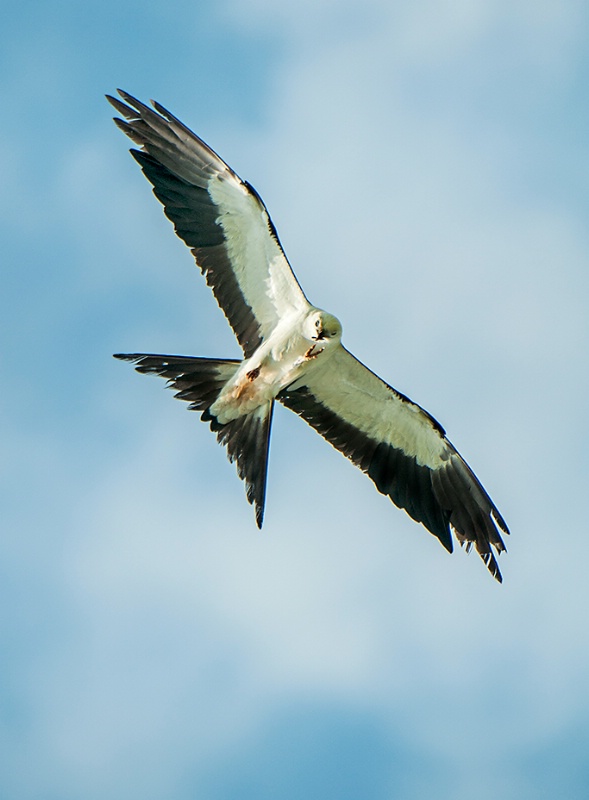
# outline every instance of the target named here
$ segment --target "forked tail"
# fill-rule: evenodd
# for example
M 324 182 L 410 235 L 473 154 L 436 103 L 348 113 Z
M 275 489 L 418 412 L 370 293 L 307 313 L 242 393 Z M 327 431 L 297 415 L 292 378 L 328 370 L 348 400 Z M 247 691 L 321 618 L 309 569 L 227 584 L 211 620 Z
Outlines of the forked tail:
M 233 376 L 240 365 L 241 361 L 192 357 L 149 354 L 115 354 L 115 358 L 135 363 L 135 369 L 142 374 L 155 374 L 167 379 L 169 388 L 175 389 L 175 397 L 189 403 L 189 410 L 202 411 L 201 420 L 210 423 L 211 430 L 215 432 L 219 442 L 226 447 L 229 460 L 236 463 L 238 476 L 245 482 L 247 499 L 254 506 L 257 526 L 262 527 L 265 499 L 269 444 L 273 406 L 272 400 L 248 414 L 222 425 L 209 411 L 225 385 Z

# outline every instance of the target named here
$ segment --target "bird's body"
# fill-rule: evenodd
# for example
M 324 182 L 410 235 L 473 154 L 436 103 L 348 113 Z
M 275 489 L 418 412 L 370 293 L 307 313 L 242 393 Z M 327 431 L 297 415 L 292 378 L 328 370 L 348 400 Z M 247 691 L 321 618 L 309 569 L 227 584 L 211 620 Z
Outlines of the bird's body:
M 243 361 L 134 353 L 116 356 L 135 363 L 137 371 L 165 376 L 179 398 L 187 401 L 213 429 L 245 483 L 248 500 L 255 505 L 257 523 L 261 528 L 264 510 L 268 451 L 273 407 L 275 400 L 296 412 L 372 479 L 378 489 L 435 535 L 450 552 L 452 548 L 451 529 L 468 550 L 473 544 L 496 579 L 502 580 L 492 548 L 499 552 L 505 549 L 499 530 L 508 533 L 507 526 L 480 482 L 446 437 L 443 429 L 430 414 L 380 379 L 345 349 L 341 342 L 342 326 L 334 315 L 311 306 L 294 276 L 262 199 L 250 185 L 240 179 L 215 152 L 161 105 L 154 103 L 155 111 L 121 91 L 124 103 L 111 97 L 107 98 L 126 120 L 116 119 L 117 125 L 142 149 L 132 150 L 180 238 L 188 245 L 236 335 L 244 353 Z
M 281 392 L 315 367 L 323 367 L 326 360 L 333 354 L 341 339 L 341 326 L 335 318 L 318 309 L 312 307 L 303 314 L 294 314 L 281 320 L 268 338 L 261 343 L 250 357 L 243 360 L 235 375 L 226 385 L 210 408 L 210 412 L 222 425 L 239 416 L 247 414 L 266 403 L 274 400 Z M 324 331 L 324 316 L 332 321 L 332 335 L 328 336 Z

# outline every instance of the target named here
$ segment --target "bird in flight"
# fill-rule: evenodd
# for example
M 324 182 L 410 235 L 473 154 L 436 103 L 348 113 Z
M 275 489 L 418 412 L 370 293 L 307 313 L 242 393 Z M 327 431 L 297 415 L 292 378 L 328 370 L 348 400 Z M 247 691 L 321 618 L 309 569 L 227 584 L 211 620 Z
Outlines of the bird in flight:
M 310 304 L 293 273 L 263 201 L 253 187 L 241 178 L 203 141 L 159 103 L 152 101 L 153 109 L 119 89 L 121 99 L 106 97 L 121 116 L 113 121 L 140 149 L 130 149 L 178 234 L 189 248 L 242 347 L 243 360 L 234 360 L 155 354 L 115 354 L 116 358 L 135 363 L 138 373 L 162 375 L 176 392 L 175 397 L 188 402 L 216 434 L 245 484 L 247 499 L 254 506 L 257 525 L 261 528 L 264 514 L 268 453 L 273 407 L 276 400 L 296 413 L 372 479 L 378 490 L 429 530 L 450 553 L 453 549 L 452 530 L 460 543 L 469 551 L 473 545 L 491 573 L 500 583 L 502 579 L 493 548 L 498 554 L 505 549 L 500 533 L 509 533 L 507 525 L 476 476 L 445 435 L 444 429 L 429 413 L 379 378 L 341 345 L 342 327 L 337 317 Z

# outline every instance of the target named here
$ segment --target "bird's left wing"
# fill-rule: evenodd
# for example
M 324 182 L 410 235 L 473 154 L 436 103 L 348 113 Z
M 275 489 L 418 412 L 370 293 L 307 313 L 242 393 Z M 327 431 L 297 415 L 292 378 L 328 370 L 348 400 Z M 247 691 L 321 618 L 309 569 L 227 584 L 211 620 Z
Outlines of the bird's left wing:
M 502 580 L 492 547 L 499 553 L 505 549 L 499 530 L 509 533 L 504 520 L 473 472 L 446 437 L 443 428 L 423 409 L 385 383 L 341 346 L 328 360 L 312 369 L 278 396 L 279 400 L 303 418 L 374 481 L 378 490 L 432 532 L 451 553 L 452 547 L 451 527 L 460 542 L 469 549 L 474 544 L 494 578 Z
M 131 152 L 152 184 L 154 193 L 163 205 L 166 215 L 173 223 L 177 234 L 189 247 L 236 335 L 246 357 L 250 356 L 283 317 L 306 310 L 309 306 L 282 249 L 276 231 L 263 202 L 255 190 L 238 176 L 211 148 L 161 105 L 153 103 L 155 111 L 126 93 L 119 91 L 124 102 L 107 95 L 108 100 L 125 119 L 115 119 L 116 124 L 142 149 Z

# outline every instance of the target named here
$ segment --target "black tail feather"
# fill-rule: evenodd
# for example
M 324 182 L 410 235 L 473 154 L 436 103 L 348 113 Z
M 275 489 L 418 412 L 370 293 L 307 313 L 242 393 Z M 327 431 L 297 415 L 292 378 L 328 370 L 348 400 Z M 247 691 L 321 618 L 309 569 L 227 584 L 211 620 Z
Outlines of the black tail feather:
M 167 379 L 169 388 L 176 390 L 175 397 L 189 402 L 191 410 L 204 410 L 213 403 L 225 385 L 234 375 L 241 362 L 236 360 L 227 360 L 170 355 L 148 354 L 114 354 L 115 358 L 136 363 L 135 369 L 142 374 L 155 374 Z
M 226 447 L 229 460 L 236 463 L 238 475 L 245 483 L 248 502 L 254 505 L 257 525 L 261 529 L 263 522 L 267 476 L 269 443 L 274 402 L 270 401 L 249 414 L 239 417 L 223 425 L 206 409 L 200 418 L 210 424 L 211 429 L 216 433 L 218 441 Z
M 135 369 L 142 374 L 155 374 L 167 379 L 169 387 L 176 390 L 175 397 L 189 403 L 189 409 L 201 411 L 201 420 L 209 422 L 211 430 L 216 433 L 218 442 L 226 447 L 229 460 L 236 463 L 238 476 L 245 482 L 248 502 L 254 505 L 257 526 L 261 529 L 263 521 L 266 489 L 269 443 L 273 410 L 273 401 L 267 403 L 248 414 L 222 424 L 210 413 L 210 409 L 225 385 L 233 377 L 241 361 L 152 354 L 115 354 L 115 358 L 135 363 Z

